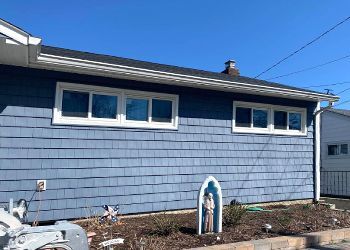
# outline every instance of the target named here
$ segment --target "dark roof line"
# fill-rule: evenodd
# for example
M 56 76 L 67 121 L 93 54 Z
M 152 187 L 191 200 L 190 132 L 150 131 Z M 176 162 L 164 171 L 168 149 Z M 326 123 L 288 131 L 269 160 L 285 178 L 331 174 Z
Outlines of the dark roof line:
M 350 117 L 350 110 L 342 109 L 333 109 L 335 108 L 327 110 L 328 111 L 338 114 L 345 116 Z
M 207 78 L 211 78 L 211 79 L 228 81 L 233 83 L 237 82 L 270 87 L 275 87 L 284 89 L 301 91 L 309 93 L 321 94 L 325 95 L 325 93 L 310 90 L 286 85 L 278 83 L 261 80 L 243 76 L 232 76 L 224 73 L 214 72 L 196 69 L 177 66 L 163 64 L 143 61 L 107 55 L 93 53 L 61 48 L 43 45 L 41 47 L 41 53 L 58 56 L 68 57 L 72 58 L 99 62 L 125 66 L 145 69 L 164 72 L 171 73 Z

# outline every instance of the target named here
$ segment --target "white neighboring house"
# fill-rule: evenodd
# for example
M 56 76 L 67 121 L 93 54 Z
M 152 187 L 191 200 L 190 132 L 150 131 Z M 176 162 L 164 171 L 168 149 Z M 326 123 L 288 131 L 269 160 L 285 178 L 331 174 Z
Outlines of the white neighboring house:
M 349 149 L 350 139 L 350 110 L 334 109 L 330 109 L 322 113 L 321 118 L 321 194 L 328 196 L 350 196 L 350 153 Z

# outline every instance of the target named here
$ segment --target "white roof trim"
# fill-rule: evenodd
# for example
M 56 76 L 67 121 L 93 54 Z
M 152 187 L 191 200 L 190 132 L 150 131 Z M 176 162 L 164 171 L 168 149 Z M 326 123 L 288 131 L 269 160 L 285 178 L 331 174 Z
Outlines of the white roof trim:
M 32 36 L 28 33 L 5 21 L 0 18 L 0 33 L 18 43 L 28 47 L 28 54 L 23 56 L 29 59 L 24 61 L 20 66 L 24 65 L 35 68 L 49 69 L 59 71 L 70 72 L 93 75 L 105 76 L 109 77 L 127 79 L 166 84 L 184 86 L 230 92 L 235 92 L 271 96 L 305 100 L 322 101 L 337 101 L 340 97 L 319 93 L 314 93 L 306 91 L 290 89 L 281 87 L 260 85 L 247 83 L 229 81 L 174 73 L 146 69 L 100 62 L 67 57 L 64 57 L 40 53 L 41 39 Z M 19 63 L 14 62 L 15 66 Z
M 28 33 L 3 20 L 1 18 L 0 21 L 0 33 L 6 36 L 23 45 L 27 45 L 31 44 L 32 45 L 36 45 L 40 44 L 41 40 L 40 38 L 33 37 Z
M 59 56 L 41 53 L 35 62 L 30 63 L 30 67 L 50 69 L 61 71 L 87 74 L 92 75 L 100 75 L 110 77 L 144 81 L 175 85 L 209 89 L 232 92 L 236 92 L 263 95 L 273 96 L 305 100 L 328 101 L 337 101 L 340 97 L 330 95 L 299 90 L 280 88 L 281 87 L 259 85 L 208 78 L 158 71 L 121 65 L 112 64 L 94 61 Z

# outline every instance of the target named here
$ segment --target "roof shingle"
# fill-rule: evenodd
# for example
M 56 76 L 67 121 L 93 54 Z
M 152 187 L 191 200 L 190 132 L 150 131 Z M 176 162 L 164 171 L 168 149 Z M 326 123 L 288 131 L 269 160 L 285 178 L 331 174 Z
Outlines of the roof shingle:
M 286 89 L 291 90 L 297 90 L 311 93 L 324 94 L 320 92 L 299 88 L 278 83 L 270 82 L 266 81 L 243 76 L 233 76 L 223 73 L 213 72 L 202 70 L 195 69 L 162 64 L 143 61 L 107 55 L 98 54 L 54 47 L 42 45 L 41 49 L 41 53 L 58 56 L 62 56 L 66 57 L 99 62 L 120 65 L 163 72 L 180 74 L 199 77 L 215 79 L 216 80 L 223 80 L 228 81 L 233 83 L 237 82 L 250 84 L 264 86 L 274 87 Z

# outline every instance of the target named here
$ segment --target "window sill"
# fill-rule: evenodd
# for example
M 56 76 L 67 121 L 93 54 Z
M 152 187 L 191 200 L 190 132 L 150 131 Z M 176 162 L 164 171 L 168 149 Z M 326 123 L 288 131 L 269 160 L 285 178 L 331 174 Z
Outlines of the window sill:
M 102 120 L 92 119 L 94 120 L 89 119 L 83 120 L 85 119 L 65 118 L 60 117 L 62 118 L 57 118 L 52 120 L 52 124 L 55 125 L 79 126 L 88 126 L 109 127 L 131 128 L 138 128 L 157 129 L 176 130 L 179 128 L 178 127 L 172 124 L 152 123 L 152 124 L 144 122 L 126 122 L 122 124 L 120 121 L 116 120 L 112 121 L 108 121 L 107 119 Z
M 327 159 L 343 159 L 350 158 L 350 155 L 348 154 L 341 154 L 339 155 L 327 155 Z
M 307 131 L 303 132 L 297 131 L 281 131 L 277 130 L 271 131 L 267 129 L 246 128 L 239 128 L 235 127 L 237 128 L 233 128 L 232 132 L 235 133 L 255 134 L 259 134 L 274 135 L 301 136 L 305 136 L 307 135 Z

